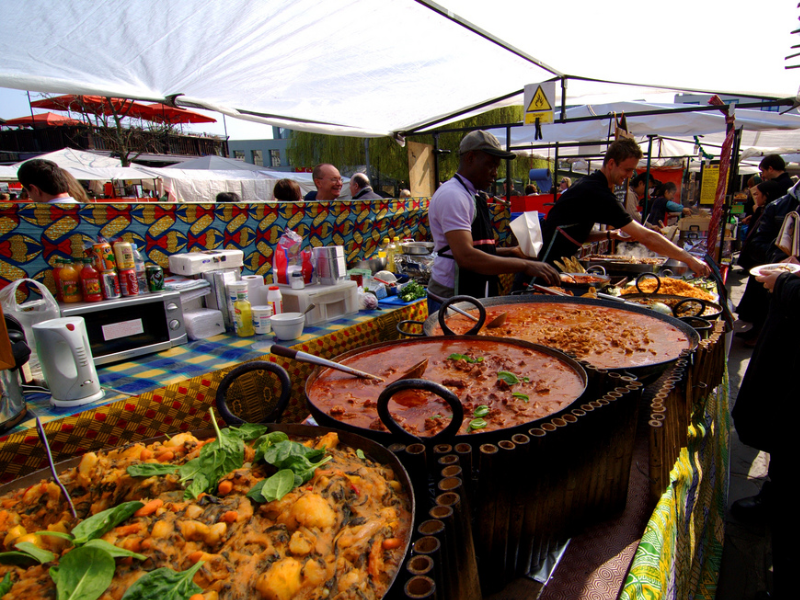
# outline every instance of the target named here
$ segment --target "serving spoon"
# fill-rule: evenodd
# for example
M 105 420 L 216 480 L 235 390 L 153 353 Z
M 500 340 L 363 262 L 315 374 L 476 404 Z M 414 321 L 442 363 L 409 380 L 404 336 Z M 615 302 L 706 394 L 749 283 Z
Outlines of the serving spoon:
M 506 321 L 508 314 L 506 311 L 498 315 L 486 324 L 486 328 L 496 328 L 502 326 Z M 464 310 L 452 305 L 447 308 L 478 323 L 479 318 Z M 438 302 L 444 302 L 446 299 L 439 297 L 429 291 L 426 294 Z
M 353 375 L 360 378 L 369 379 L 380 382 L 385 382 L 384 378 L 325 359 L 321 357 L 275 344 L 273 344 L 270 349 L 272 354 L 279 356 L 317 365 L 326 367 Z M 429 359 L 425 358 L 403 373 L 392 382 L 407 379 L 413 379 L 421 377 L 427 368 Z

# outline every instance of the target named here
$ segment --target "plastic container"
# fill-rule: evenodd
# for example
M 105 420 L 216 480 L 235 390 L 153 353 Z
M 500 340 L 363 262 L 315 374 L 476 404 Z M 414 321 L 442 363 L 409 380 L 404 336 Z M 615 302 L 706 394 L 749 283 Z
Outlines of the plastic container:
M 146 266 L 142 255 L 137 246 L 133 245 L 132 249 L 134 257 L 135 269 L 138 282 L 139 294 L 143 294 L 148 292 L 148 284 L 146 274 Z
M 267 296 L 267 302 L 273 311 L 273 315 L 277 315 L 283 312 L 283 298 L 281 288 L 276 285 L 269 286 Z
M 304 275 L 303 275 L 302 271 L 297 270 L 290 273 L 290 287 L 295 290 L 300 289 L 304 289 L 305 287 Z
M 236 282 L 228 286 L 229 292 L 234 294 L 232 306 L 235 332 L 240 337 L 250 337 L 254 335 L 252 307 L 248 299 L 248 286 L 247 282 Z
M 332 285 L 310 285 L 301 290 L 294 290 L 286 286 L 281 286 L 284 310 L 302 312 L 312 303 L 317 306 L 306 315 L 306 324 L 310 326 L 331 321 L 358 313 L 358 304 L 357 285 L 355 281 L 348 280 Z
M 117 269 L 121 272 L 124 270 L 135 269 L 136 265 L 133 250 L 133 245 L 129 242 L 119 241 L 114 243 L 113 247 L 116 260 Z
M 225 333 L 225 325 L 222 312 L 218 310 L 203 308 L 193 310 L 184 312 L 184 322 L 188 337 L 192 340 L 205 339 Z
M 268 334 L 272 332 L 270 318 L 273 314 L 272 307 L 268 306 L 252 306 L 253 322 L 254 331 L 258 335 Z

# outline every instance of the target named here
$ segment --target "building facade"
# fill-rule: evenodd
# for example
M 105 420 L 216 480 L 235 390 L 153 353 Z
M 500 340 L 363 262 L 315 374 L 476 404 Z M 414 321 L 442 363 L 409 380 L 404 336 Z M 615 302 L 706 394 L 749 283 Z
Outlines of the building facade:
M 238 159 L 257 166 L 262 166 L 266 169 L 281 171 L 293 171 L 288 159 L 287 148 L 290 131 L 284 128 L 273 127 L 273 139 L 251 140 L 228 140 L 229 158 Z

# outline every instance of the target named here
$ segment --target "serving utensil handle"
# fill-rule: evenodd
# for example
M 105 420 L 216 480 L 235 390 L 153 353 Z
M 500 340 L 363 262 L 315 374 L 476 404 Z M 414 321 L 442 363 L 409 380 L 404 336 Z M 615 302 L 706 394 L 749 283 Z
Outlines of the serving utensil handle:
M 332 361 L 300 351 L 274 344 L 271 347 L 272 354 L 300 361 L 327 367 L 360 377 L 382 382 L 383 378 Z

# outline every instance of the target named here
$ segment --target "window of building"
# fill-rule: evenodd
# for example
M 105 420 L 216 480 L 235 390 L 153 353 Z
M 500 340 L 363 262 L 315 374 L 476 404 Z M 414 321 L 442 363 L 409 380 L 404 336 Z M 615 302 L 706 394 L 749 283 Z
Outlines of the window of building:
M 271 166 L 276 167 L 281 167 L 280 151 L 276 149 L 270 150 Z
M 263 158 L 262 151 L 260 150 L 252 150 L 251 152 L 253 160 L 253 164 L 259 166 L 263 166 Z
M 245 155 L 244 151 L 234 150 L 234 159 L 244 161 L 245 159 Z

